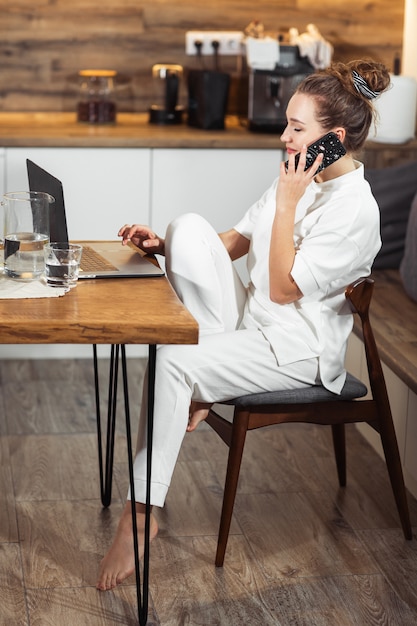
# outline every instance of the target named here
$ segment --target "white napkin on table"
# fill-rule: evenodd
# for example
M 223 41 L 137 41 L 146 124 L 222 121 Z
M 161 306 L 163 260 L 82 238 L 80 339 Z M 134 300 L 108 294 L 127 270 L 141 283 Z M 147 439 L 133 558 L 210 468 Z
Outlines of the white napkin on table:
M 0 278 L 0 299 L 13 299 L 34 298 L 57 297 L 62 296 L 69 291 L 69 287 L 57 288 L 48 286 L 44 280 L 37 280 L 26 282 L 14 280 L 3 275 Z

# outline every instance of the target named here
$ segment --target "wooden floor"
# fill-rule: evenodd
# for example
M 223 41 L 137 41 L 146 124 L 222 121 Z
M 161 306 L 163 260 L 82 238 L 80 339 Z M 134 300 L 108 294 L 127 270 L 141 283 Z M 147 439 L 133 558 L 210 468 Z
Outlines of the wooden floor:
M 215 569 L 214 560 L 227 448 L 205 424 L 196 433 L 187 434 L 165 508 L 157 511 L 161 530 L 151 549 L 151 565 L 149 625 L 176 626 L 414 626 L 417 622 L 417 542 L 403 540 L 384 464 L 352 426 L 348 432 L 348 488 L 338 489 L 328 428 L 288 425 L 251 433 L 248 437 L 234 517 L 224 568 Z M 112 537 L 128 487 L 123 416 L 120 410 L 117 432 L 113 502 L 109 509 L 102 510 L 99 494 L 92 366 L 89 360 L 47 361 L 4 361 L 0 366 L 0 397 L 2 416 L 0 423 L 0 626 L 97 626 L 136 624 L 136 589 L 132 578 L 112 593 L 99 593 L 95 588 L 97 565 Z M 129 358 L 130 388 L 135 423 L 145 362 Z M 417 529 L 417 502 L 410 497 L 412 524 Z M 100 364 L 104 382 L 107 363 Z

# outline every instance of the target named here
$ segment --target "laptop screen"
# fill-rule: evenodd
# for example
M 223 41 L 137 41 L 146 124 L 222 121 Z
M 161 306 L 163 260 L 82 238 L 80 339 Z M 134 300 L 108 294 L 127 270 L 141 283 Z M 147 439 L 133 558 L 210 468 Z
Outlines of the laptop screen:
M 50 241 L 64 242 L 68 241 L 68 234 L 65 209 L 62 183 L 56 178 L 33 162 L 27 158 L 26 162 L 30 191 L 40 191 L 45 192 L 54 197 L 55 202 L 50 204 Z

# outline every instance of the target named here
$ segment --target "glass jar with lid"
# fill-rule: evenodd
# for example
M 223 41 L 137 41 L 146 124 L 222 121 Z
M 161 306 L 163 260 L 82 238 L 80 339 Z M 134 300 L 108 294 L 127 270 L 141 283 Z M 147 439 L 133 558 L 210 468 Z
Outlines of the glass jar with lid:
M 79 99 L 77 106 L 77 118 L 79 122 L 83 122 L 91 124 L 111 124 L 116 122 L 116 104 L 114 100 L 114 82 L 117 72 L 113 70 L 103 70 L 86 69 L 79 72 L 80 82 Z

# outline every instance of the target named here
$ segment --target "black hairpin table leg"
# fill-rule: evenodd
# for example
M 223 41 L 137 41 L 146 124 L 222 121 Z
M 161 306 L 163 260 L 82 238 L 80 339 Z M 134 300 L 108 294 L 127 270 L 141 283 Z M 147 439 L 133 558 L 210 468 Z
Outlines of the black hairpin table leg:
M 97 431 L 101 500 L 104 507 L 108 507 L 111 504 L 114 451 L 117 394 L 119 353 L 120 345 L 112 345 L 111 349 L 109 373 L 108 400 L 107 409 L 107 429 L 105 463 L 103 457 L 100 398 L 100 394 L 98 370 L 97 346 L 93 344 L 94 371 L 96 412 Z
M 93 345 L 95 381 L 97 425 L 98 439 L 100 481 L 102 502 L 105 507 L 109 506 L 111 501 L 111 493 L 116 412 L 119 348 L 121 348 L 122 374 L 126 428 L 127 449 L 131 498 L 132 521 L 135 561 L 136 586 L 139 624 L 143 626 L 147 625 L 149 592 L 150 518 L 151 506 L 150 501 L 153 428 L 154 394 L 156 355 L 156 345 L 149 345 L 148 383 L 147 446 L 147 479 L 145 525 L 143 568 L 143 585 L 141 589 L 140 569 L 134 482 L 132 444 L 126 356 L 125 345 L 112 345 L 110 363 L 108 405 L 108 419 L 105 468 L 103 468 L 102 434 L 101 429 L 100 402 L 97 356 L 97 348 Z
M 147 622 L 148 612 L 149 569 L 150 519 L 151 506 L 150 502 L 153 429 L 154 394 L 156 354 L 156 345 L 149 345 L 148 384 L 147 442 L 147 478 L 145 520 L 144 550 L 143 561 L 143 578 L 142 595 L 141 590 L 139 554 L 137 531 L 137 524 L 135 500 L 135 488 L 134 483 L 131 429 L 127 382 L 125 348 L 122 344 L 122 361 L 126 424 L 127 446 L 129 469 L 129 477 L 131 496 L 131 502 L 135 563 L 136 582 L 139 622 L 140 626 L 145 626 Z

